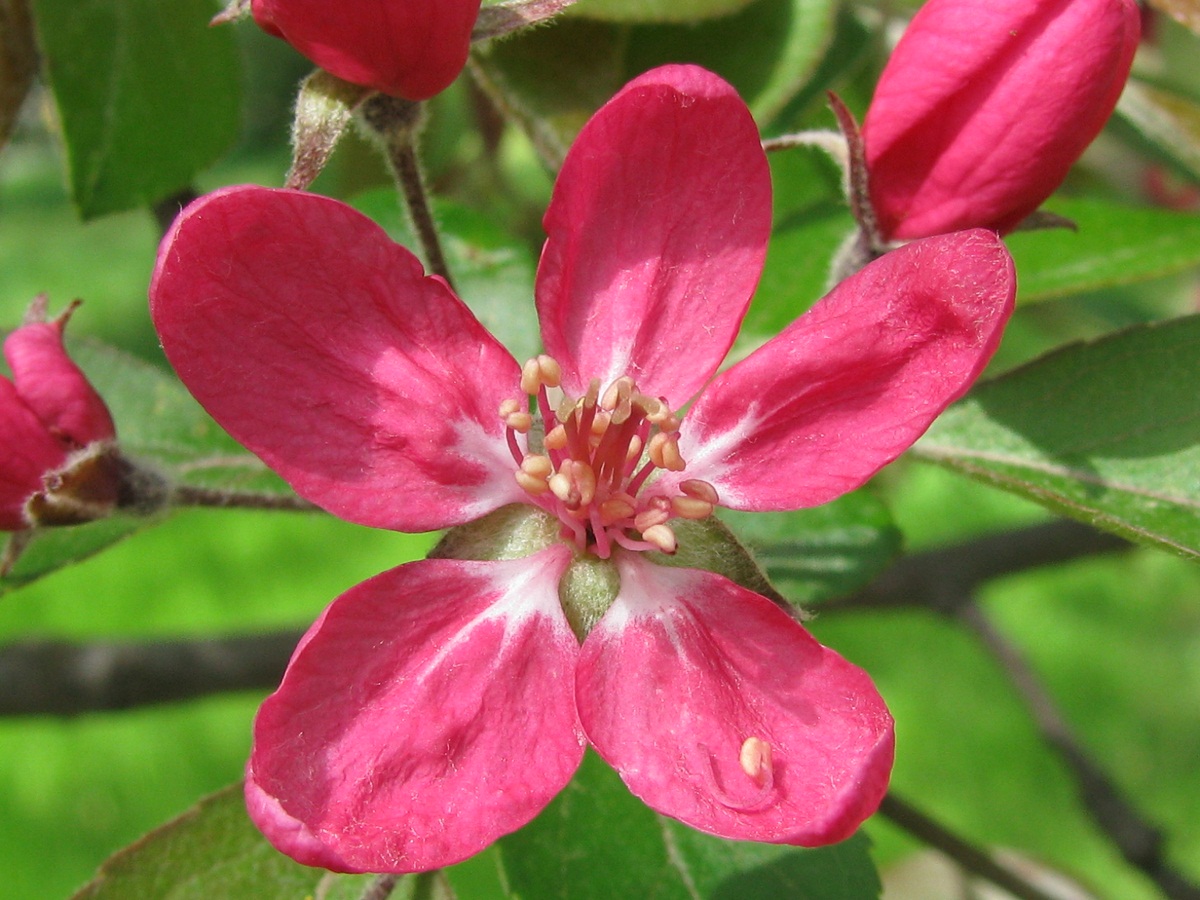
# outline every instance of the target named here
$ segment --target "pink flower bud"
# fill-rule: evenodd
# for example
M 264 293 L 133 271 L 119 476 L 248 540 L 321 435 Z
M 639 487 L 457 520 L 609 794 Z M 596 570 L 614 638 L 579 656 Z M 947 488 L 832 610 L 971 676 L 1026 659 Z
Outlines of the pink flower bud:
M 1076 159 L 1100 131 L 1116 103 L 1129 72 L 1140 31 L 1139 10 L 1131 0 L 932 0 L 921 8 L 896 47 L 880 79 L 863 127 L 872 201 L 883 239 L 910 239 L 974 227 L 1010 231 L 1057 188 Z
M 12 332 L 4 342 L 4 351 L 13 379 L 0 377 L 0 484 L 0 530 L 16 531 L 38 524 L 63 524 L 98 517 L 82 509 L 92 510 L 96 504 L 108 508 L 115 504 L 118 488 L 111 465 L 98 462 L 98 447 L 115 439 L 115 426 L 103 401 L 63 348 L 62 333 L 73 306 L 54 320 L 45 320 L 46 302 L 44 295 L 33 302 L 26 324 Z M 61 497 L 46 497 L 62 487 L 73 495 L 67 501 L 80 509 L 63 514 Z M 55 509 L 46 515 L 56 521 L 34 521 L 30 509 Z
M 251 9 L 255 20 L 266 32 L 282 38 L 320 67 L 346 81 L 412 100 L 425 100 L 446 88 L 460 74 L 468 55 L 472 30 L 480 8 L 480 0 L 306 0 L 252 0 Z

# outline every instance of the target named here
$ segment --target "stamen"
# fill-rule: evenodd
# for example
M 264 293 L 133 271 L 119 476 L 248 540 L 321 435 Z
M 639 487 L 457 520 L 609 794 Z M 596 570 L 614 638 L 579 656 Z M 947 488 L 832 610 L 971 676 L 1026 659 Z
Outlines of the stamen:
M 520 487 L 530 494 L 537 496 L 547 493 L 550 489 L 546 479 L 535 476 L 522 470 L 518 469 L 514 474 L 515 479 Z
M 599 507 L 600 521 L 606 527 L 624 519 L 632 517 L 636 511 L 635 501 L 627 495 L 617 495 L 602 502 Z
M 706 501 L 691 497 L 683 496 L 676 496 L 671 498 L 671 508 L 675 515 L 685 519 L 698 520 L 706 518 L 711 515 L 714 509 L 714 505 Z
M 528 395 L 534 396 L 537 394 L 541 384 L 541 371 L 538 359 L 532 358 L 527 361 L 522 368 L 520 383 L 521 390 Z
M 561 424 L 556 426 L 546 434 L 543 440 L 543 445 L 546 450 L 562 450 L 566 448 L 568 444 L 568 438 L 565 428 Z
M 649 543 L 662 552 L 669 555 L 674 554 L 677 548 L 677 543 L 675 535 L 671 528 L 664 524 L 657 524 L 641 532 L 643 540 Z
M 542 353 L 536 358 L 539 365 L 542 384 L 548 387 L 555 388 L 561 386 L 561 366 L 554 358 Z
M 680 491 L 686 496 L 707 502 L 715 506 L 719 504 L 719 496 L 714 486 L 708 482 L 698 479 L 688 479 L 679 484 Z
M 553 466 L 551 460 L 546 456 L 538 454 L 528 454 L 524 458 L 521 464 L 521 470 L 532 476 L 544 479 L 548 478 L 553 472 Z
M 683 471 L 687 466 L 679 452 L 677 435 L 660 432 L 651 437 L 647 450 L 650 460 L 655 466 L 673 471 Z

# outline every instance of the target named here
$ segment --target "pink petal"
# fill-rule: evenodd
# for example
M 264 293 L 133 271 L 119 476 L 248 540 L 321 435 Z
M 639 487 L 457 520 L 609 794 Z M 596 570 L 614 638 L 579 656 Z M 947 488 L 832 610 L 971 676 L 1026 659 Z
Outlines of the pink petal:
M 524 496 L 516 484 L 498 408 L 502 400 L 519 393 L 519 366 L 438 277 L 426 277 L 418 260 L 365 217 L 335 200 L 299 192 L 237 186 L 214 193 L 185 209 L 163 243 L 150 290 L 151 312 L 168 357 L 189 389 L 222 426 L 284 477 L 300 494 L 340 516 L 364 524 L 415 532 L 466 522 Z
M 582 758 L 584 743 L 575 714 L 571 676 L 580 650 L 558 603 L 557 584 L 570 558 L 566 548 L 558 544 L 533 556 L 504 562 L 418 561 L 387 572 L 348 591 L 331 605 L 297 650 L 279 689 L 263 703 L 255 723 L 255 744 L 246 779 L 250 815 L 278 848 L 302 862 L 343 871 L 406 872 L 427 870 L 460 861 L 529 821 L 570 779 Z
M 479 0 L 252 0 L 254 18 L 265 31 L 283 38 L 317 65 L 344 80 L 412 100 L 425 100 L 449 86 L 464 67 L 469 51 L 471 34 L 481 4 Z
M 730 838 L 815 846 L 845 839 L 876 809 L 886 789 L 893 757 L 893 720 L 866 674 L 817 642 L 796 622 L 766 599 L 710 572 L 657 566 L 626 554 L 619 560 L 621 584 L 618 600 L 584 642 L 577 677 L 579 718 L 589 739 L 635 794 L 653 808 L 703 831 Z M 764 765 L 760 750 L 769 744 L 770 762 Z
M 24 515 L 24 506 L 29 497 L 43 487 L 42 476 L 65 463 L 67 453 L 62 444 L 56 440 L 18 394 L 12 382 L 0 376 L 0 449 L 0 531 L 15 531 L 29 527 Z
M 1140 29 L 1137 4 L 1127 0 L 929 0 L 915 16 L 883 72 L 863 126 L 873 202 L 885 237 L 907 239 L 979 226 L 1008 231 L 1040 205 L 1060 185 L 1071 165 L 1100 131 L 1114 107 L 1129 72 Z
M 734 509 L 781 510 L 819 505 L 857 487 L 910 446 L 950 402 L 959 397 L 981 372 L 997 346 L 1015 300 L 1015 276 L 1011 258 L 994 233 L 977 230 L 918 241 L 891 252 L 848 279 L 774 339 L 717 378 L 698 399 L 684 421 L 679 447 L 688 469 L 660 477 L 648 490 L 669 495 L 680 481 L 693 478 L 709 481 L 717 489 L 721 505 Z
M 106 405 L 82 372 L 68 356 L 64 348 L 62 336 L 65 318 L 28 324 L 13 331 L 5 340 L 4 351 L 20 397 L 51 432 L 80 447 L 96 441 L 111 440 L 115 435 L 115 428 Z
M 666 397 L 674 407 L 689 399 L 712 374 L 732 344 L 760 275 L 770 229 L 770 176 L 755 122 L 731 86 L 696 66 L 664 66 L 633 80 L 591 118 L 568 153 L 543 223 L 548 235 L 537 276 L 537 299 L 546 351 L 563 365 L 566 390 L 579 395 L 594 376 L 605 385 L 621 375 L 632 375 L 643 393 Z

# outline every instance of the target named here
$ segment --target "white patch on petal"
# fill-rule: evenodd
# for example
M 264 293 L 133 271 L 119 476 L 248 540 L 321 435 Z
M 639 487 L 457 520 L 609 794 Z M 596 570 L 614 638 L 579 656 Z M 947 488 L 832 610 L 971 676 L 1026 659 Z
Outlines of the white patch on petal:
M 483 483 L 462 488 L 463 510 L 474 519 L 510 503 L 527 501 L 527 496 L 517 483 L 513 474 L 517 468 L 503 436 L 485 432 L 478 421 L 464 417 L 454 424 L 455 441 L 446 451 L 474 466 L 482 466 L 488 474 Z
M 745 412 L 735 427 L 720 433 L 710 432 L 698 436 L 697 432 L 704 428 L 689 427 L 689 421 L 685 419 L 680 431 L 679 447 L 681 454 L 688 464 L 686 470 L 673 478 L 676 482 L 688 479 L 699 479 L 708 482 L 718 489 L 721 506 L 736 506 L 743 499 L 726 476 L 735 468 L 728 461 L 742 445 L 753 442 L 751 435 L 755 432 L 762 420 L 758 413 L 760 405 L 756 402 L 748 405 Z

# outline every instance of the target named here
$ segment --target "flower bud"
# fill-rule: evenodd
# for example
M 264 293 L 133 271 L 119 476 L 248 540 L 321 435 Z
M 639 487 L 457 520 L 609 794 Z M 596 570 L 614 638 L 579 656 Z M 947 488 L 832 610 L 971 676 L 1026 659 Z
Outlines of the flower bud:
M 1130 0 L 929 0 L 915 16 L 884 69 L 863 126 L 871 198 L 883 240 L 905 240 L 976 227 L 1008 232 L 1035 210 L 1062 182 L 1072 164 L 1100 131 L 1116 103 L 1129 72 L 1140 31 L 1138 7 Z
M 55 319 L 46 318 L 47 301 L 43 294 L 34 301 L 24 324 L 9 335 L 3 345 L 13 380 L 0 377 L 0 476 L 0 531 L 20 531 L 31 527 L 80 524 L 110 515 L 118 507 L 147 505 L 144 478 L 116 449 L 114 425 L 105 403 L 64 350 L 62 332 L 76 303 Z M 166 493 L 157 481 L 152 491 L 160 504 Z
M 345 81 L 411 100 L 424 100 L 442 91 L 458 76 L 466 61 L 481 0 L 296 0 L 251 0 L 252 17 L 266 32 L 282 38 L 320 67 Z

